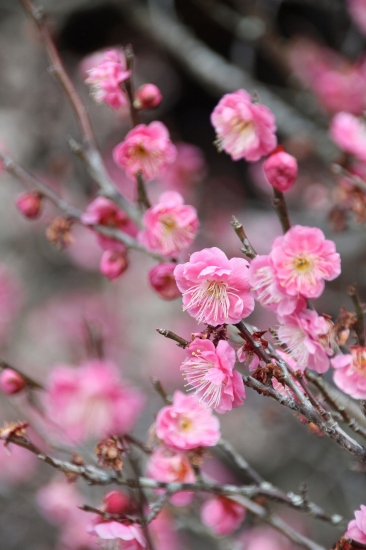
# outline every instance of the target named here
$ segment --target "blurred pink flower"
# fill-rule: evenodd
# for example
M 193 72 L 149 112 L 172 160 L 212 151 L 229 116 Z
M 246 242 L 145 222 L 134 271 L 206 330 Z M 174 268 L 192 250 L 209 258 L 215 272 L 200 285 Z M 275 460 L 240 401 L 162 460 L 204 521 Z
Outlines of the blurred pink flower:
M 219 413 L 224 413 L 243 404 L 243 400 L 245 397 L 245 389 L 242 377 L 238 371 L 234 370 L 235 362 L 235 351 L 226 341 L 220 340 L 216 348 L 210 340 L 203 340 L 196 338 L 186 349 L 188 355 L 180 368 L 187 383 L 198 397 L 200 402 L 214 409 Z
M 12 395 L 17 393 L 24 389 L 26 383 L 23 377 L 17 372 L 9 368 L 5 368 L 0 374 L 0 390 L 4 392 L 4 393 L 8 395 Z
M 118 250 L 105 250 L 102 256 L 100 263 L 100 272 L 110 280 L 113 280 L 119 277 L 127 269 L 128 265 L 127 257 L 126 253 Z
M 195 483 L 195 478 L 194 472 L 188 457 L 181 453 L 175 453 L 168 449 L 159 448 L 151 454 L 147 463 L 147 475 L 156 481 L 169 482 L 174 482 Z M 174 494 L 170 499 L 171 503 L 177 506 L 187 506 L 193 499 L 195 493 L 187 491 L 183 491 Z
M 365 37 L 366 33 L 366 0 L 346 0 L 347 7 L 350 14 L 354 22 L 359 29 Z
M 110 435 L 127 433 L 132 429 L 143 406 L 143 398 L 140 392 L 126 384 L 121 377 L 115 364 L 108 361 L 93 360 L 74 367 L 67 365 L 57 365 L 52 369 L 49 377 L 45 399 L 46 415 L 61 428 L 63 434 L 73 442 L 78 443 L 91 437 L 97 439 Z
M 283 291 L 290 296 L 296 296 L 300 294 L 307 298 L 315 298 L 320 296 L 324 289 L 324 280 L 333 280 L 341 273 L 340 256 L 336 251 L 334 242 L 325 239 L 323 232 L 319 228 L 296 225 L 290 228 L 284 236 L 277 237 L 273 243 L 270 258 L 273 266 L 276 279 Z
M 180 296 L 181 294 L 177 286 L 174 276 L 175 263 L 162 263 L 157 265 L 149 271 L 148 276 L 149 282 L 151 286 L 157 293 L 162 298 L 166 300 L 172 300 Z
M 43 200 L 42 195 L 38 192 L 26 192 L 19 194 L 16 200 L 16 206 L 19 211 L 27 218 L 32 219 L 36 218 L 40 215 L 43 204 Z
M 5 442 L 1 441 L 0 444 L 0 487 L 11 487 L 21 483 L 24 483 L 34 475 L 39 462 L 35 456 L 27 450 L 16 445 L 10 444 L 5 447 Z
M 366 348 L 359 346 L 351 346 L 350 348 L 351 354 L 337 355 L 331 359 L 332 368 L 336 369 L 333 375 L 333 380 L 337 387 L 345 393 L 356 399 L 366 399 Z
M 195 396 L 187 396 L 179 391 L 175 391 L 173 398 L 173 404 L 165 407 L 160 410 L 157 416 L 156 423 L 156 435 L 160 439 L 170 448 L 177 451 L 185 451 L 201 447 L 207 447 L 216 445 L 221 436 L 219 426 L 219 421 L 206 406 L 200 403 Z
M 284 536 L 275 530 L 267 527 L 255 527 L 257 528 L 251 529 L 240 536 L 235 546 L 235 550 L 291 550 L 294 548 L 291 542 Z
M 287 346 L 286 352 L 296 361 L 298 370 L 302 370 L 309 368 L 319 373 L 323 373 L 327 371 L 330 365 L 330 357 L 333 353 L 329 346 L 329 327 L 325 318 L 317 314 L 314 310 L 305 309 L 300 312 L 285 316 L 279 317 L 281 324 L 277 330 L 277 334 L 278 340 Z
M 151 207 L 145 212 L 143 219 L 144 230 L 138 234 L 139 241 L 150 250 L 168 257 L 171 257 L 190 246 L 194 240 L 198 231 L 199 223 L 196 209 L 191 206 L 183 204 L 183 197 L 178 193 L 174 191 L 169 191 L 164 193 L 160 196 L 158 204 Z
M 142 85 L 136 90 L 133 104 L 136 109 L 152 109 L 157 108 L 160 104 L 163 98 L 161 93 L 159 89 L 155 84 L 147 83 Z
M 142 124 L 138 125 L 127 134 L 124 140 L 113 149 L 113 158 L 117 165 L 125 169 L 127 175 L 135 179 L 138 173 L 142 173 L 143 177 L 147 180 L 153 179 L 160 175 L 164 168 L 174 161 L 176 157 L 176 149 L 169 137 L 169 133 L 164 124 L 158 121 L 154 121 L 148 125 Z
M 94 66 L 87 71 L 88 76 L 85 82 L 91 86 L 91 93 L 96 102 L 102 102 L 107 104 L 113 109 L 117 109 L 128 104 L 126 93 L 121 89 L 121 84 L 130 77 L 131 71 L 127 70 L 125 57 L 119 50 L 107 50 L 102 55 L 101 59 L 94 58 L 97 62 Z
M 341 112 L 335 115 L 331 122 L 330 133 L 332 139 L 340 149 L 347 153 L 352 155 L 357 159 L 363 162 L 366 162 L 366 125 L 364 121 L 349 113 Z
M 366 506 L 361 505 L 361 509 L 356 511 L 355 512 L 355 519 L 351 520 L 348 525 L 347 530 L 344 536 L 352 539 L 353 540 L 362 544 L 366 544 Z
M 263 105 L 252 102 L 252 97 L 243 89 L 224 95 L 214 110 L 211 116 L 211 122 L 215 129 L 217 136 L 218 147 L 226 152 L 235 160 L 244 159 L 248 161 L 257 161 L 263 156 L 268 155 L 277 145 L 275 118 L 270 109 Z
M 296 310 L 303 309 L 307 301 L 298 294 L 294 296 L 286 294 L 285 289 L 281 288 L 275 276 L 275 271 L 271 260 L 271 256 L 267 255 L 262 256 L 258 255 L 251 261 L 248 274 L 248 277 L 254 298 L 265 308 L 281 315 L 288 315 L 292 313 Z
M 241 525 L 245 518 L 246 514 L 245 508 L 240 504 L 234 500 L 223 496 L 214 496 L 206 501 L 203 505 L 201 511 L 201 519 L 204 524 L 209 527 L 214 534 L 220 536 L 230 535 L 234 531 Z
M 181 545 L 177 535 L 177 531 L 174 520 L 166 509 L 163 509 L 154 520 L 150 523 L 149 528 L 151 532 L 155 548 L 158 550 L 181 550 Z
M 115 541 L 115 543 L 120 550 L 139 550 L 142 548 L 146 548 L 147 546 L 141 527 L 137 524 L 129 522 L 106 521 L 100 520 L 91 525 L 88 531 L 102 541 L 106 540 L 109 541 Z
M 284 151 L 278 151 L 270 155 L 263 164 L 263 169 L 268 182 L 277 189 L 282 192 L 287 192 L 292 188 L 296 180 L 298 172 L 298 166 L 295 158 Z
M 159 182 L 169 189 L 173 189 L 184 194 L 192 185 L 198 183 L 203 180 L 206 174 L 207 170 L 203 154 L 200 148 L 188 143 L 181 142 L 176 144 L 177 155 L 175 161 L 168 166 L 167 167 L 159 178 Z
M 254 308 L 254 300 L 250 293 L 248 278 L 248 263 L 245 259 L 239 258 L 228 259 L 220 249 L 213 247 L 191 254 L 189 262 L 176 266 L 174 273 L 178 287 L 183 295 L 183 307 L 191 316 L 196 318 L 198 322 L 204 322 L 214 326 L 225 323 L 237 323 L 252 312 Z

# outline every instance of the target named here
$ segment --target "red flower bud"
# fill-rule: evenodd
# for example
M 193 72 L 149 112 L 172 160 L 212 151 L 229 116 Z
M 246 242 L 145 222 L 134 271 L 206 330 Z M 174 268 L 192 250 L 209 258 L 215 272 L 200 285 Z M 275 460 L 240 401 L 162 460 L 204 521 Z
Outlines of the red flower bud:
M 13 370 L 9 368 L 2 370 L 0 377 L 0 388 L 5 394 L 10 395 L 15 394 L 19 392 L 24 389 L 26 383 L 24 379 L 20 374 Z
M 152 109 L 157 108 L 160 104 L 162 100 L 162 95 L 158 87 L 153 84 L 144 84 L 138 88 L 135 93 L 134 107 L 137 109 Z
M 16 206 L 21 213 L 26 217 L 30 219 L 36 218 L 40 215 L 42 207 L 43 199 L 42 195 L 38 192 L 24 192 L 17 197 L 16 202 Z

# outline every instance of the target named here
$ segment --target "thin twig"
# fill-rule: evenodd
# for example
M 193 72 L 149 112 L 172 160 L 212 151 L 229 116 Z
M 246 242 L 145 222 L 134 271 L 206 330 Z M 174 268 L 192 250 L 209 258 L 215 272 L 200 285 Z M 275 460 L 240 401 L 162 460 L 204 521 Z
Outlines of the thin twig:
M 140 122 L 139 118 L 139 114 L 138 110 L 134 106 L 134 95 L 133 76 L 134 54 L 132 45 L 129 44 L 124 47 L 124 52 L 126 61 L 126 65 L 127 69 L 131 72 L 131 76 L 126 80 L 124 81 L 124 85 L 129 101 L 130 114 L 133 127 L 137 126 Z
M 290 229 L 291 225 L 289 218 L 287 206 L 285 198 L 283 193 L 277 189 L 278 188 L 273 187 L 274 197 L 273 201 L 273 205 L 275 209 L 281 224 L 284 234 Z
M 167 405 L 171 405 L 172 401 L 167 394 L 160 381 L 161 380 L 155 379 L 157 378 L 153 378 L 151 379 L 154 390 L 159 394 L 162 399 Z
M 365 321 L 364 317 L 365 313 L 363 306 L 361 302 L 358 294 L 356 285 L 352 285 L 348 287 L 348 294 L 351 298 L 353 302 L 357 316 L 357 320 L 356 331 L 358 339 L 359 345 L 365 347 Z
M 138 203 L 142 206 L 146 208 L 150 208 L 151 204 L 146 191 L 145 181 L 141 172 L 138 172 L 136 177 L 137 181 L 138 199 Z
M 189 342 L 171 331 L 166 329 L 159 328 L 158 327 L 157 332 L 165 337 L 174 341 L 177 342 L 178 346 L 184 349 L 185 348 L 189 345 Z
M 242 224 L 238 220 L 235 216 L 232 216 L 231 224 L 235 232 L 239 238 L 243 245 L 242 252 L 248 257 L 252 259 L 256 257 L 257 253 L 249 241 L 247 237 L 244 229 Z

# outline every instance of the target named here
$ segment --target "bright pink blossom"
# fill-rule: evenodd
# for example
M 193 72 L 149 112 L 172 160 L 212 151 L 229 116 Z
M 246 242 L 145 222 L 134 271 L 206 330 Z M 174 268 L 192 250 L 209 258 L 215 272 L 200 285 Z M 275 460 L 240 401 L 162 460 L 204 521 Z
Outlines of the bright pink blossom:
M 101 507 L 102 510 L 107 513 L 110 514 L 122 515 L 127 513 L 131 507 L 131 502 L 129 498 L 126 494 L 119 491 L 113 490 L 106 494 L 103 499 L 103 503 Z
M 60 365 L 53 367 L 48 382 L 45 402 L 47 415 L 55 423 L 61 427 L 63 434 L 75 443 L 83 441 L 89 437 L 100 438 L 113 434 L 121 434 L 130 432 L 143 405 L 143 399 L 139 391 L 126 384 L 121 377 L 116 366 L 112 362 L 106 361 L 93 360 L 76 367 L 65 365 Z
M 269 183 L 274 187 L 280 191 L 283 192 L 289 191 L 293 186 L 296 180 L 298 172 L 298 166 L 295 158 L 284 151 L 279 151 L 270 155 L 263 164 L 263 169 Z
M 138 550 L 147 548 L 146 541 L 141 528 L 139 525 L 130 522 L 104 521 L 103 520 L 94 523 L 89 530 L 90 534 L 97 536 L 102 541 L 113 541 L 119 550 Z
M 148 125 L 142 124 L 138 125 L 127 134 L 124 140 L 114 148 L 113 153 L 114 160 L 118 166 L 125 169 L 126 173 L 134 180 L 140 172 L 147 181 L 156 178 L 170 163 L 174 162 L 176 155 L 176 149 L 169 137 L 169 133 L 164 124 L 158 121 L 154 121 Z
M 162 263 L 157 265 L 149 271 L 148 276 L 151 287 L 158 293 L 160 297 L 166 300 L 172 300 L 180 296 L 181 294 L 177 286 L 174 276 L 175 263 Z
M 143 219 L 144 230 L 140 232 L 138 237 L 141 243 L 150 250 L 161 254 L 168 257 L 171 257 L 190 246 L 196 236 L 199 227 L 199 223 L 196 210 L 193 206 L 183 205 L 183 197 L 177 192 L 171 191 L 163 193 L 160 197 L 158 204 L 154 205 L 145 212 Z
M 159 89 L 155 84 L 147 83 L 142 85 L 137 89 L 135 93 L 134 106 L 137 109 L 152 109 L 157 108 L 160 104 L 163 98 L 161 93 Z
M 246 511 L 244 507 L 234 500 L 223 496 L 214 496 L 206 501 L 202 507 L 201 512 L 201 520 L 215 535 L 222 536 L 229 535 L 241 525 L 246 515 Z
M 296 310 L 303 309 L 306 304 L 305 299 L 298 295 L 293 296 L 286 294 L 285 289 L 281 287 L 275 276 L 275 271 L 270 255 L 258 255 L 252 260 L 249 268 L 248 277 L 254 298 L 265 308 L 281 315 L 288 315 L 292 313 Z
M 319 228 L 296 225 L 289 229 L 284 236 L 277 237 L 273 243 L 270 255 L 277 282 L 285 293 L 291 296 L 301 295 L 307 298 L 315 298 L 320 296 L 324 289 L 324 280 L 333 280 L 341 273 L 340 256 L 336 251 L 334 242 L 325 239 L 323 232 Z
M 366 399 L 366 348 L 359 346 L 350 346 L 351 354 L 340 355 L 336 355 L 331 361 L 333 368 L 336 369 L 333 376 L 334 382 L 338 388 L 355 399 Z
M 332 139 L 340 149 L 347 153 L 352 155 L 357 159 L 363 162 L 366 162 L 366 125 L 364 121 L 349 113 L 341 112 L 336 114 L 332 120 L 330 128 L 330 134 Z
M 224 95 L 214 110 L 211 116 L 211 122 L 216 131 L 219 148 L 226 152 L 235 160 L 244 159 L 248 161 L 257 161 L 263 156 L 268 155 L 277 145 L 275 118 L 270 109 L 263 105 L 253 103 L 251 97 L 246 91 L 241 89 L 235 92 Z
M 131 71 L 127 70 L 124 56 L 119 50 L 107 50 L 99 61 L 94 67 L 87 71 L 88 76 L 85 82 L 90 85 L 93 98 L 99 103 L 105 103 L 115 110 L 128 104 L 126 93 L 121 89 L 121 84 L 130 77 Z
M 224 413 L 236 407 L 243 405 L 243 400 L 245 397 L 245 389 L 242 377 L 234 368 L 235 362 L 235 351 L 226 341 L 220 340 L 216 348 L 210 340 L 203 340 L 196 338 L 186 349 L 188 354 L 181 367 L 181 370 L 188 386 L 192 388 L 202 404 L 203 403 L 208 407 L 214 408 L 219 413 Z
M 321 373 L 326 372 L 330 365 L 330 358 L 332 351 L 329 346 L 329 327 L 325 318 L 317 314 L 314 310 L 305 309 L 297 313 L 280 318 L 281 324 L 277 331 L 278 340 L 287 346 L 286 352 L 297 362 L 297 368 L 303 370 L 307 367 Z
M 170 448 L 177 451 L 185 451 L 201 447 L 207 447 L 216 445 L 221 436 L 220 431 L 219 421 L 205 405 L 201 404 L 195 396 L 188 396 L 179 391 L 175 391 L 173 399 L 173 404 L 165 407 L 160 410 L 157 416 L 156 423 L 156 435 L 160 439 Z
M 195 475 L 190 462 L 185 454 L 181 453 L 175 453 L 168 449 L 161 448 L 154 451 L 150 456 L 147 465 L 147 475 L 156 481 L 167 482 L 172 482 L 195 483 Z M 174 494 L 170 499 L 171 503 L 177 506 L 184 506 L 189 504 L 193 499 L 195 493 L 187 491 L 183 491 Z
M 37 218 L 40 215 L 43 204 L 43 200 L 41 194 L 37 192 L 25 192 L 17 196 L 16 202 L 16 207 L 26 218 L 33 219 Z
M 0 374 L 0 388 L 5 394 L 10 395 L 18 393 L 25 388 L 26 383 L 23 377 L 17 372 L 9 368 L 5 368 Z
M 198 322 L 204 322 L 214 326 L 225 323 L 237 323 L 252 312 L 254 308 L 254 300 L 250 293 L 248 278 L 248 263 L 245 259 L 239 258 L 228 259 L 220 249 L 213 247 L 192 254 L 189 262 L 176 266 L 174 273 L 178 287 L 183 295 L 183 308 L 188 311 L 191 316 L 196 318 Z
M 362 544 L 366 544 L 366 506 L 361 505 L 361 509 L 354 512 L 355 518 L 349 522 L 347 530 L 344 536 Z
M 99 268 L 101 273 L 105 276 L 110 280 L 113 280 L 117 278 L 127 269 L 128 265 L 127 257 L 126 253 L 118 250 L 106 250 L 103 254 L 101 259 Z

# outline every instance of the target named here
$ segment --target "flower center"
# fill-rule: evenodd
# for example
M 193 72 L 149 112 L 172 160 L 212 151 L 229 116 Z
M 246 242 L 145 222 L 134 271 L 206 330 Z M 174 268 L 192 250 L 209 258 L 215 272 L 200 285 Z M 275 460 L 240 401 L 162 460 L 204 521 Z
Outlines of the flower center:
M 179 419 L 178 423 L 178 427 L 179 431 L 187 432 L 191 427 L 192 425 L 192 420 L 190 419 L 185 416 L 181 416 Z
M 296 270 L 297 271 L 301 273 L 306 273 L 312 270 L 313 266 L 313 263 L 310 258 L 305 256 L 306 255 L 300 255 L 294 258 L 294 266 Z
M 168 232 L 172 232 L 176 227 L 176 223 L 174 219 L 170 216 L 167 216 L 161 219 L 161 223 L 165 231 L 166 230 Z
M 229 306 L 230 308 L 229 294 L 234 294 L 230 291 L 227 283 L 215 281 L 205 281 L 197 285 L 193 286 L 184 293 L 186 294 L 190 294 L 191 298 L 188 304 L 184 307 L 184 311 L 190 308 L 198 308 L 197 319 L 198 322 L 203 322 L 206 317 L 213 317 L 215 323 L 223 313 L 224 320 L 229 318 Z
M 353 366 L 354 370 L 356 370 L 359 375 L 366 377 L 366 348 L 362 348 L 351 349 L 353 358 Z

